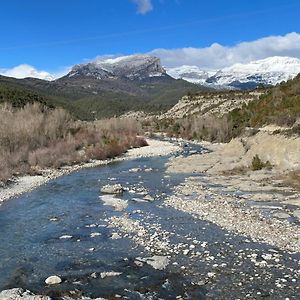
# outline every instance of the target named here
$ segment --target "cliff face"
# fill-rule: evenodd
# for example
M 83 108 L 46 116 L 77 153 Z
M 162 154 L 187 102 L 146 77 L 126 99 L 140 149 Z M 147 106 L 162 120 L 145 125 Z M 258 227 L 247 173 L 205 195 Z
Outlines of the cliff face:
M 98 59 L 86 64 L 77 65 L 73 67 L 69 74 L 67 74 L 63 79 L 82 78 L 91 78 L 100 80 L 110 78 L 126 78 L 130 80 L 140 80 L 153 77 L 166 76 L 166 72 L 161 65 L 159 58 L 147 55 L 132 55 L 130 56 L 126 56 L 110 59 L 104 59 L 106 60 Z
M 216 163 L 214 167 L 209 171 L 211 172 L 228 170 L 241 167 L 251 167 L 253 157 L 257 154 L 263 162 L 269 161 L 278 171 L 293 170 L 300 169 L 300 137 L 293 136 L 289 137 L 282 134 L 275 134 L 271 132 L 262 131 L 253 136 L 233 139 L 229 144 L 224 144 L 218 151 L 223 158 L 220 163 Z

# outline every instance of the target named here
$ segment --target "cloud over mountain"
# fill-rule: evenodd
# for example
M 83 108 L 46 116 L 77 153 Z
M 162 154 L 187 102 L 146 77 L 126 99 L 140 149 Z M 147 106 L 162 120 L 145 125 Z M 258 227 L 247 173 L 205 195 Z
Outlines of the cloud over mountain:
M 149 53 L 151 54 L 160 57 L 164 66 L 173 67 L 183 65 L 194 65 L 201 68 L 216 69 L 227 67 L 237 63 L 247 63 L 256 60 L 262 59 L 273 56 L 287 56 L 300 58 L 300 34 L 293 32 L 282 36 L 271 36 L 262 38 L 252 41 L 239 43 L 233 46 L 225 46 L 215 43 L 208 47 L 202 48 L 195 48 L 191 47 L 175 49 L 155 49 Z
M 5 76 L 19 78 L 23 78 L 30 77 L 48 80 L 53 80 L 54 78 L 51 74 L 45 71 L 39 70 L 30 65 L 24 64 L 22 64 L 17 66 L 10 69 L 0 69 L 0 74 Z
M 191 47 L 174 49 L 154 49 L 147 54 L 159 57 L 164 67 L 177 67 L 185 65 L 191 66 L 195 66 L 201 69 L 213 69 L 213 70 L 226 68 L 238 63 L 246 64 L 250 62 L 276 56 L 291 57 L 300 58 L 300 34 L 294 32 L 281 36 L 273 36 L 265 37 L 252 41 L 242 42 L 232 46 L 225 46 L 215 43 L 208 47 L 200 48 L 195 48 Z M 19 78 L 32 77 L 49 80 L 52 80 L 63 76 L 70 71 L 71 66 L 62 68 L 54 73 L 47 71 L 39 70 L 32 66 L 27 64 L 22 64 L 10 69 L 0 69 L 0 74 L 7 76 Z M 119 57 L 121 55 L 99 55 L 96 60 Z

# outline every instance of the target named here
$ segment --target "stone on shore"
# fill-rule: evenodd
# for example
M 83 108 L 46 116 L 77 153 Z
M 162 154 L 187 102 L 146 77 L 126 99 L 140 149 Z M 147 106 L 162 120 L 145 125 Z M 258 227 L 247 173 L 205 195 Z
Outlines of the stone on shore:
M 59 284 L 63 281 L 62 280 L 59 276 L 54 275 L 49 277 L 45 280 L 45 282 L 46 284 L 51 285 Z

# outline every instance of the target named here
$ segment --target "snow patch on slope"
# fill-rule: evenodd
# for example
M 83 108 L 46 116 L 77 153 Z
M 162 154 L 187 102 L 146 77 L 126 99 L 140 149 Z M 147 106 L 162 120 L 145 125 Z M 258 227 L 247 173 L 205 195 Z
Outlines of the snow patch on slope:
M 86 64 L 78 65 L 74 66 L 71 72 L 67 75 L 68 77 L 85 76 L 92 77 L 97 79 L 114 78 L 118 78 L 122 77 L 133 80 L 136 79 L 142 79 L 150 77 L 164 76 L 166 73 L 163 67 L 161 66 L 160 59 L 156 57 L 148 55 L 130 55 L 128 56 L 123 56 L 115 58 L 109 58 L 107 59 L 99 58 Z
M 300 73 L 300 59 L 289 57 L 282 57 L 277 56 L 251 62 L 250 63 L 244 64 L 239 63 L 234 65 L 217 71 L 215 70 L 203 70 L 196 66 L 184 66 L 173 68 L 168 68 L 167 73 L 171 76 L 177 79 L 180 78 L 193 83 L 201 84 L 211 86 L 236 87 L 240 84 L 244 84 L 261 85 L 275 85 L 283 81 L 286 81 L 293 78 Z

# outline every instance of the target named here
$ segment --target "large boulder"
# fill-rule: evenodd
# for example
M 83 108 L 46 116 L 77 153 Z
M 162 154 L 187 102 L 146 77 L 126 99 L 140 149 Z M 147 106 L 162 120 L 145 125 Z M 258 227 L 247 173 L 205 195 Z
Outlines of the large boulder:
M 45 281 L 46 284 L 51 285 L 60 284 L 62 281 L 62 279 L 58 276 L 55 275 L 53 276 L 48 277 Z
M 108 185 L 110 184 L 106 185 L 101 188 L 101 192 L 107 194 L 122 194 L 124 190 L 122 186 L 119 184 Z

